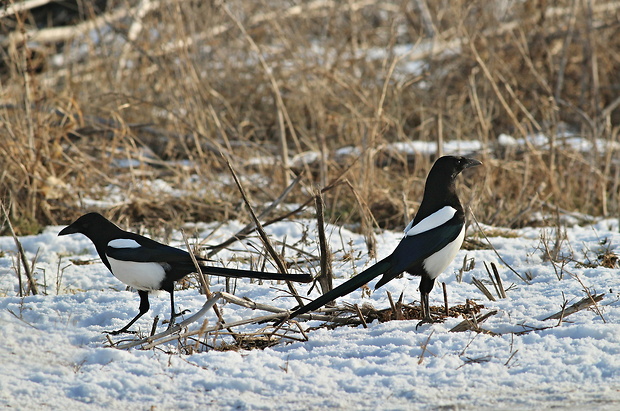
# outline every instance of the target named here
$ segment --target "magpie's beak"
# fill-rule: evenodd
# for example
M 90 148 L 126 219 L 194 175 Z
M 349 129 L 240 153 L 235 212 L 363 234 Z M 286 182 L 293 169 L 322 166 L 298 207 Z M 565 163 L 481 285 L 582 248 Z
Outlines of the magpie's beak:
M 466 163 L 464 165 L 463 169 L 465 169 L 482 165 L 483 163 L 477 160 L 468 158 Z
M 58 236 L 62 236 L 72 234 L 78 233 L 79 231 L 72 225 L 70 225 L 66 227 L 59 232 Z

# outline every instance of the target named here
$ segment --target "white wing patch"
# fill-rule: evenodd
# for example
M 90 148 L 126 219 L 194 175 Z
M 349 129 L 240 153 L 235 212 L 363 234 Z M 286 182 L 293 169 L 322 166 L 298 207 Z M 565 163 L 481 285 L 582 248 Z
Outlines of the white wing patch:
M 130 239 L 122 238 L 118 238 L 120 239 L 115 239 L 110 241 L 107 246 L 118 249 L 125 248 L 140 248 L 141 246 L 139 243 L 134 240 Z
M 450 220 L 456 214 L 457 210 L 450 206 L 446 206 L 425 218 L 413 227 L 413 220 L 408 224 L 404 231 L 406 236 L 413 236 L 430 230 L 440 226 Z

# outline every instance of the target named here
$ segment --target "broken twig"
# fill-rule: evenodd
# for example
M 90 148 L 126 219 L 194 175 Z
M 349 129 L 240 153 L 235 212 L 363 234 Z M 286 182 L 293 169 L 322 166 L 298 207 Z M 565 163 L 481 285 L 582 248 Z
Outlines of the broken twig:
M 575 303 L 568 307 L 565 307 L 560 311 L 543 319 L 543 321 L 553 319 L 557 319 L 564 318 L 579 311 L 586 309 L 597 303 L 602 300 L 605 294 L 602 293 L 597 295 L 589 296 L 584 297 L 583 299 Z

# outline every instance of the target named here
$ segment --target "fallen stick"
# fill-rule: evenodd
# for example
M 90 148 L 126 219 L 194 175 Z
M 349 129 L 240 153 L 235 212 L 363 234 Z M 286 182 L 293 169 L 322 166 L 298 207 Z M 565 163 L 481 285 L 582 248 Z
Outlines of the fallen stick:
M 474 316 L 472 320 L 466 319 L 449 330 L 451 332 L 461 332 L 465 331 L 470 330 L 481 332 L 489 332 L 491 331 L 480 329 L 479 324 L 487 319 L 491 316 L 497 314 L 498 310 L 494 310 L 479 316 L 478 317 Z
M 55 0 L 27 0 L 24 1 L 8 5 L 2 10 L 0 10 L 0 19 L 9 16 L 25 11 L 31 10 L 31 9 L 43 6 Z
M 557 319 L 564 318 L 568 316 L 584 309 L 588 308 L 593 305 L 602 300 L 605 294 L 604 293 L 596 295 L 583 297 L 583 299 L 560 311 L 543 319 L 543 321 L 553 319 Z
M 224 292 L 220 292 L 222 298 L 231 303 L 239 305 L 247 308 L 258 309 L 278 314 L 277 318 L 282 318 L 290 314 L 289 310 L 265 304 L 259 303 Z M 311 320 L 328 321 L 346 323 L 350 322 L 349 319 L 340 318 L 332 315 L 322 314 L 308 314 L 299 315 L 297 318 Z M 344 311 L 344 309 L 330 308 L 324 310 L 328 312 Z
M 137 7 L 129 9 L 120 8 L 112 12 L 100 15 L 92 19 L 84 21 L 72 26 L 64 26 L 13 32 L 8 36 L 3 36 L 0 40 L 1 46 L 6 46 L 12 42 L 18 44 L 27 41 L 48 44 L 59 42 L 68 41 L 78 36 L 83 35 L 92 30 L 96 30 L 108 25 L 115 23 L 124 18 L 137 12 Z

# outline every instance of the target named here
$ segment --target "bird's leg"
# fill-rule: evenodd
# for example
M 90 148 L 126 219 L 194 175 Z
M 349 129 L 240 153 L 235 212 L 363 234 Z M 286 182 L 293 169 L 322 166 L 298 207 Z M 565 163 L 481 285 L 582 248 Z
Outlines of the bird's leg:
M 423 319 L 416 325 L 416 329 L 423 324 L 432 323 L 436 322 L 431 315 L 430 311 L 429 298 L 429 293 L 427 293 L 421 292 L 421 306 L 423 317 Z
M 417 324 L 416 328 L 424 324 L 430 323 L 443 322 L 439 319 L 435 319 L 431 316 L 429 300 L 429 295 L 434 285 L 435 279 L 431 279 L 425 276 L 422 276 L 419 288 L 421 296 L 421 304 L 423 319 Z
M 176 317 L 180 316 L 190 311 L 188 310 L 184 310 L 180 312 L 175 312 L 174 305 L 174 290 L 172 289 L 168 292 L 170 292 L 171 313 L 171 317 L 169 323 L 168 328 L 171 328 L 175 323 Z
M 138 293 L 140 297 L 140 301 L 139 312 L 127 325 L 119 330 L 108 332 L 106 333 L 113 335 L 117 335 L 123 333 L 137 333 L 134 331 L 128 331 L 129 328 L 142 316 L 149 311 L 150 307 L 148 296 L 148 292 L 146 291 L 139 290 Z

